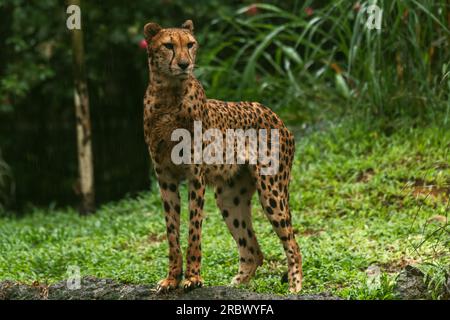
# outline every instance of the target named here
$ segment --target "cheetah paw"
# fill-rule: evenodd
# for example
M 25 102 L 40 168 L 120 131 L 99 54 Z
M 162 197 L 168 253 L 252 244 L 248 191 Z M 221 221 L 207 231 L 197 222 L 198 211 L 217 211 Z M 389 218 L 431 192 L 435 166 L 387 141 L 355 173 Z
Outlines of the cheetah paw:
M 232 279 L 231 284 L 231 286 L 236 286 L 242 284 L 248 283 L 250 280 L 251 276 L 247 275 L 248 276 L 244 275 L 240 274 L 241 275 L 237 275 Z
M 298 274 L 295 278 L 290 280 L 289 283 L 289 291 L 292 293 L 299 293 L 302 289 L 302 277 L 299 275 Z
M 175 279 L 171 278 L 167 278 L 158 282 L 156 289 L 157 294 L 162 293 L 167 293 L 177 288 L 178 284 L 179 281 Z
M 203 286 L 203 279 L 199 276 L 189 276 L 191 277 L 187 277 L 183 282 L 183 287 L 185 291 L 189 291 L 193 289 L 198 288 Z

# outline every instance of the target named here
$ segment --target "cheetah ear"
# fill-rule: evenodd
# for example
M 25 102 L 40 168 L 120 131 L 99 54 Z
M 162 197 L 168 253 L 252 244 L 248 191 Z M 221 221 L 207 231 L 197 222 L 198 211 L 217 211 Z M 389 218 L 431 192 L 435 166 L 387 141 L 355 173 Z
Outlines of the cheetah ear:
M 151 23 L 147 23 L 144 27 L 144 34 L 145 38 L 149 43 L 153 37 L 163 28 L 156 23 L 149 22 Z
M 194 26 L 192 20 L 186 20 L 182 25 L 181 27 L 185 29 L 188 29 L 192 34 L 194 30 Z

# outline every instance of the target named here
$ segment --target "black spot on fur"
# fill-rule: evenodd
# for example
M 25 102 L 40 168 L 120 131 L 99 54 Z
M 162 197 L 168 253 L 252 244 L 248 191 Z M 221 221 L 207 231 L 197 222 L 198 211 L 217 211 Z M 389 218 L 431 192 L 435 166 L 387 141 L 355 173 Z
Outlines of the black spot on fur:
M 170 206 L 168 202 L 164 201 L 164 210 L 167 212 L 171 211 L 170 210 Z
M 195 179 L 193 183 L 194 186 L 197 190 L 201 188 L 201 185 L 198 179 Z
M 222 215 L 225 219 L 226 218 L 230 215 L 229 214 L 228 210 L 224 209 L 226 210 L 223 210 Z
M 272 208 L 276 208 L 277 207 L 277 203 L 275 199 L 271 198 L 269 200 L 270 205 Z
M 200 197 L 197 198 L 197 203 L 198 207 L 203 208 L 203 206 L 204 202 L 203 202 L 204 200 Z

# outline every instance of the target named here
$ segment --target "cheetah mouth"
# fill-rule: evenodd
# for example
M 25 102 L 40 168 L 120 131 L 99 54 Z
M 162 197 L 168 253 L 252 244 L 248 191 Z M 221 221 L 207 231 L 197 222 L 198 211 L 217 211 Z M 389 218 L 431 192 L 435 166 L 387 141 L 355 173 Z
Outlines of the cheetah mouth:
M 176 69 L 172 71 L 173 76 L 178 77 L 185 77 L 189 76 L 190 72 L 189 70 L 178 70 Z
M 175 77 L 182 79 L 188 78 L 189 74 L 189 72 L 182 72 L 174 74 Z

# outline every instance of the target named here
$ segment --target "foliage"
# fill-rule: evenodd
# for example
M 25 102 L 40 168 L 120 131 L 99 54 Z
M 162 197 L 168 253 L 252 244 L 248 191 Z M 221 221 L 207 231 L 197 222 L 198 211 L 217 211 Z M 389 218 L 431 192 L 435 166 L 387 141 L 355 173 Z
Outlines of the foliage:
M 261 3 L 243 7 L 231 16 L 221 16 L 212 22 L 223 36 L 208 39 L 208 52 L 203 55 L 201 75 L 206 77 L 210 94 L 223 98 L 246 99 L 263 99 L 268 105 L 286 112 L 286 117 L 296 120 L 314 120 L 325 117 L 330 108 L 334 115 L 362 110 L 370 116 L 383 116 L 389 119 L 401 116 L 432 118 L 441 110 L 447 110 L 446 120 L 449 121 L 450 55 L 449 46 L 450 32 L 447 18 L 450 8 L 446 2 L 403 0 L 365 2 L 340 0 L 336 1 L 293 1 L 294 5 Z M 368 18 L 367 6 L 374 2 L 383 10 L 381 30 L 366 28 Z
M 172 26 L 182 23 L 170 15 L 174 11 L 179 11 L 183 17 L 195 19 L 196 33 L 201 44 L 198 74 L 204 82 L 210 96 L 226 99 L 261 99 L 274 108 L 287 110 L 290 118 L 304 120 L 302 113 L 322 114 L 323 108 L 335 108 L 339 113 L 360 108 L 372 114 L 389 116 L 408 115 L 421 116 L 436 115 L 437 110 L 444 108 L 449 112 L 450 32 L 447 18 L 450 8 L 445 2 L 406 0 L 380 1 L 271 1 L 263 3 L 235 2 L 224 4 L 218 1 L 198 2 L 162 1 L 130 3 L 124 11 L 120 1 L 110 1 L 106 4 L 85 1 L 82 13 L 85 31 L 89 79 L 93 82 L 92 87 L 102 95 L 108 80 L 105 76 L 104 58 L 114 51 L 130 62 L 128 70 L 140 71 L 140 75 L 133 75 L 145 84 L 147 74 L 145 62 L 137 48 L 143 24 L 149 20 L 157 21 L 163 25 Z M 62 74 L 67 76 L 71 74 L 68 32 L 65 28 L 65 6 L 49 0 L 33 3 L 23 0 L 5 0 L 0 7 L 5 16 L 4 63 L 0 68 L 4 70 L 0 86 L 0 100 L 3 110 L 10 110 L 33 92 L 33 88 L 44 86 L 45 91 L 61 94 L 59 100 L 72 94 L 68 87 L 54 81 Z M 366 9 L 371 2 L 383 8 L 382 30 L 370 30 L 365 26 L 368 16 Z
M 444 144 L 450 139 L 450 128 L 433 125 L 423 128 L 413 128 L 407 123 L 397 123 L 396 130 L 389 135 L 378 133 L 377 124 L 368 125 L 360 121 L 331 124 L 311 134 L 297 132 L 300 137 L 291 188 L 291 203 L 294 227 L 303 253 L 304 263 L 304 293 L 330 291 L 344 298 L 359 299 L 394 299 L 393 286 L 396 275 L 407 264 L 417 264 L 421 266 L 448 266 L 450 262 L 448 212 L 449 182 L 449 146 Z M 92 275 L 137 283 L 155 283 L 166 274 L 168 249 L 160 199 L 156 194 L 143 193 L 136 199 L 127 199 L 105 205 L 92 217 L 80 217 L 73 209 L 61 210 L 35 209 L 32 214 L 19 219 L 5 218 L 0 219 L 0 279 L 11 279 L 29 282 L 53 282 L 66 278 L 67 266 L 78 265 L 82 275 Z M 238 268 L 238 256 L 235 244 L 214 204 L 213 194 L 208 191 L 206 199 L 206 216 L 203 226 L 203 274 L 207 285 L 227 285 Z M 280 243 L 254 197 L 253 213 L 255 231 L 265 255 L 265 262 L 247 287 L 258 292 L 287 293 L 287 284 L 279 282 L 286 269 L 284 254 Z M 188 209 L 183 201 L 181 239 L 187 239 Z M 378 266 L 382 272 L 372 285 L 366 271 L 372 266 Z M 439 284 L 445 274 L 429 271 L 427 275 Z M 184 186 L 182 190 L 183 200 L 188 196 Z M 187 240 L 182 240 L 182 246 L 185 253 Z

